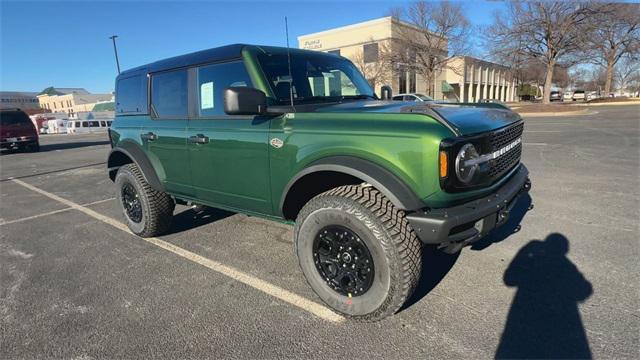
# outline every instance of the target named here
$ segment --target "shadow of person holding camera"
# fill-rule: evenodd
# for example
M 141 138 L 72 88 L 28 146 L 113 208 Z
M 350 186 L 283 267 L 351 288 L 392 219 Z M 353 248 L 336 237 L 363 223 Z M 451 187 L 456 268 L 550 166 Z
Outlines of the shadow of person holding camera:
M 535 240 L 531 241 L 519 251 L 504 274 L 504 283 L 509 286 L 518 288 L 512 304 L 501 340 L 496 353 L 496 358 L 557 358 L 591 358 L 591 353 L 583 324 L 579 313 L 578 304 L 590 297 L 593 292 L 592 285 L 566 256 L 569 250 L 569 241 L 565 236 L 555 233 L 550 235 L 543 241 Z

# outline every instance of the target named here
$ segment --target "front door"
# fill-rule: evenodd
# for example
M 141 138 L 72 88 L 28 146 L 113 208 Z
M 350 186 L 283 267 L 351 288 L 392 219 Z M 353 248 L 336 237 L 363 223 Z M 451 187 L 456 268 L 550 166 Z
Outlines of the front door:
M 267 214 L 272 213 L 270 193 L 268 150 L 269 119 L 265 117 L 247 116 L 229 116 L 224 113 L 224 90 L 231 86 L 253 86 L 242 60 L 203 66 L 194 69 L 195 76 L 197 112 L 189 122 L 187 133 L 187 144 L 190 161 L 192 179 L 198 198 L 225 207 L 234 208 Z
M 182 69 L 151 74 L 151 107 L 152 119 L 142 128 L 141 139 L 144 143 L 149 158 L 165 188 L 169 192 L 176 195 L 184 195 L 190 197 L 195 194 L 191 185 L 191 178 L 187 148 L 186 135 L 188 120 L 188 73 L 186 69 Z

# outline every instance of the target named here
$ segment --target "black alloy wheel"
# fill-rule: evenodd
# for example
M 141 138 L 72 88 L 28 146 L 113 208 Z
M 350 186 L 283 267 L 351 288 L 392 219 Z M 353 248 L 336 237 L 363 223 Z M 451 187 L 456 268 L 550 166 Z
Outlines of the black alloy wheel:
M 143 217 L 142 206 L 139 196 L 133 185 L 127 182 L 122 186 L 121 193 L 121 197 L 125 212 L 127 216 L 132 222 L 136 223 L 140 223 Z
M 373 259 L 367 247 L 357 234 L 345 227 L 337 225 L 330 225 L 321 229 L 314 240 L 313 249 L 313 254 L 316 268 L 329 287 L 342 295 L 353 297 L 362 295 L 368 291 L 373 282 L 375 272 Z

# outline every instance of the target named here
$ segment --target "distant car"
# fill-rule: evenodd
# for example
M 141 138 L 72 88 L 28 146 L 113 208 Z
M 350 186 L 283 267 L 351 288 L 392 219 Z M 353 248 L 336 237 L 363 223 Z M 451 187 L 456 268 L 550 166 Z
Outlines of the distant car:
M 551 91 L 550 96 L 550 101 L 563 101 L 563 97 L 561 93 L 558 91 Z
M 600 97 L 596 91 L 590 91 L 592 92 L 588 92 L 588 94 L 586 96 L 586 100 L 591 100 L 598 99 Z
M 430 101 L 434 101 L 434 99 L 428 96 L 421 94 L 417 93 L 413 93 L 411 94 L 399 94 L 392 97 L 392 100 L 397 101 L 414 101 L 419 102 Z
M 574 101 L 578 101 L 579 100 L 583 101 L 586 99 L 584 90 L 575 90 L 572 96 L 572 100 Z
M 571 101 L 573 98 L 573 92 L 571 91 L 565 91 L 563 94 L 563 100 L 566 101 Z
M 0 148 L 17 149 L 27 149 L 33 151 L 39 151 L 39 136 L 35 126 L 27 114 L 19 109 L 2 109 L 0 112 Z

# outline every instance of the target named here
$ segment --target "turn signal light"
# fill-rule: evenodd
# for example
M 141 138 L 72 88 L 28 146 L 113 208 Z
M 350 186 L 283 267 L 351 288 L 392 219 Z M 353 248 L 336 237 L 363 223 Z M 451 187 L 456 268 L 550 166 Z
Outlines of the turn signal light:
M 444 151 L 440 151 L 439 155 L 440 171 L 440 178 L 446 178 L 448 174 L 448 156 L 446 152 Z

